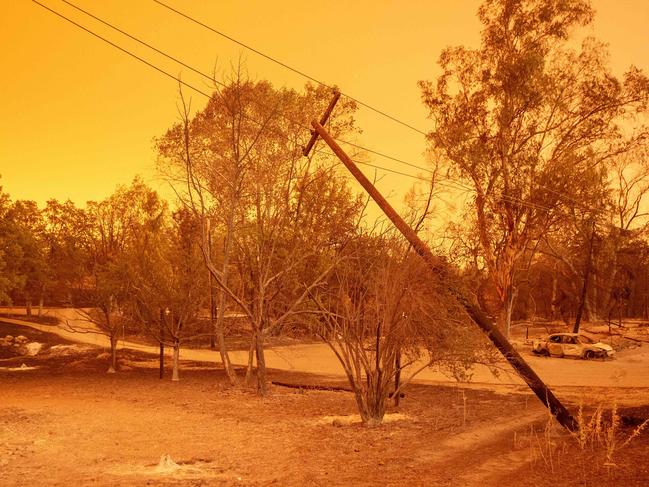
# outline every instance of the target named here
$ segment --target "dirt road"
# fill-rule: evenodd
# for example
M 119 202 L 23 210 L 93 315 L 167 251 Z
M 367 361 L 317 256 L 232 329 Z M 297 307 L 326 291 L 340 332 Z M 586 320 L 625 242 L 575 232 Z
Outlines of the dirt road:
M 645 345 L 635 348 L 621 351 L 614 360 L 600 361 L 592 361 L 538 357 L 523 351 L 524 356 L 539 375 L 551 386 L 560 386 L 646 388 L 647 399 L 649 399 L 649 347 Z M 266 362 L 268 367 L 281 370 L 306 372 L 325 376 L 344 377 L 344 372 L 335 356 L 325 344 L 300 344 L 296 345 L 268 348 L 266 352 Z M 110 346 L 107 337 L 93 333 L 76 333 L 57 326 L 42 325 L 14 319 L 1 318 L 3 321 L 57 334 L 67 340 L 104 347 Z M 508 364 L 502 363 L 503 370 L 497 378 L 484 366 L 477 365 L 471 381 L 475 384 L 502 385 L 522 385 L 523 381 L 516 376 Z M 208 350 L 182 349 L 181 358 L 190 360 L 219 363 L 220 359 L 218 353 Z M 416 377 L 419 382 L 432 383 L 455 382 L 438 371 L 427 368 Z M 159 352 L 157 347 L 127 341 L 119 343 L 119 347 L 155 354 Z M 247 363 L 247 351 L 232 351 L 230 356 L 233 363 L 243 365 Z

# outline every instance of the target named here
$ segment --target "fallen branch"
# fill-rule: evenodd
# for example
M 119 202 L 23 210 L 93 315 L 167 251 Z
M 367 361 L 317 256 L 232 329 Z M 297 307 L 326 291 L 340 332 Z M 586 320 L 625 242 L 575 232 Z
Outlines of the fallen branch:
M 327 391 L 344 392 L 351 392 L 353 391 L 349 388 L 338 386 L 328 386 L 305 384 L 294 384 L 286 383 L 278 381 L 272 381 L 271 383 L 278 386 L 296 389 L 317 390 Z

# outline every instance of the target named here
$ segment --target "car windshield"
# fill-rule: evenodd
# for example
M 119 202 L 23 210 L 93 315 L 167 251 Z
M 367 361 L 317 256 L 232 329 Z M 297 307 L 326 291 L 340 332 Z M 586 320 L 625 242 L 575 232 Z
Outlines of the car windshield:
M 595 343 L 596 342 L 592 339 L 586 336 L 582 335 L 580 335 L 579 338 L 581 342 L 591 344 Z

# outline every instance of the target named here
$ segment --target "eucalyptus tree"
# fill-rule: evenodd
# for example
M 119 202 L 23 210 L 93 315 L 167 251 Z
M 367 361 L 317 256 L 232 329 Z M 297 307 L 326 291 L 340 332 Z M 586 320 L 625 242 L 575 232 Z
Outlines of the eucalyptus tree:
M 642 143 L 648 132 L 642 123 L 649 99 L 649 79 L 633 66 L 620 78 L 614 76 L 607 64 L 607 53 L 604 45 L 588 37 L 577 50 L 570 48 L 570 36 L 576 28 L 592 23 L 594 13 L 588 0 L 485 0 L 477 13 L 483 26 L 481 44 L 479 48 L 449 47 L 440 54 L 439 62 L 442 72 L 436 82 L 420 81 L 423 100 L 434 123 L 429 138 L 430 143 L 445 159 L 453 170 L 471 186 L 474 197 L 472 204 L 482 257 L 488 271 L 489 284 L 497 297 L 497 322 L 508 333 L 512 307 L 516 292 L 514 278 L 521 258 L 558 219 L 557 210 L 587 178 L 582 177 L 596 166 L 607 164 L 613 157 Z M 636 125 L 636 130 L 630 132 L 627 127 Z

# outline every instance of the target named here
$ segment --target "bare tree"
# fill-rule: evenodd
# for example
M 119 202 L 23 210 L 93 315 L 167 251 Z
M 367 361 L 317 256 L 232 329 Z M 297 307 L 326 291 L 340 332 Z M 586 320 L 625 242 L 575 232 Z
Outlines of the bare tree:
M 331 268 L 327 249 L 340 245 L 360 205 L 330 163 L 320 153 L 308 159 L 302 159 L 301 148 L 310 134 L 303 129 L 309 117 L 326 103 L 329 95 L 324 89 L 307 86 L 303 94 L 290 90 L 276 90 L 267 82 L 251 82 L 237 72 L 226 88 L 217 91 L 206 107 L 190 119 L 188 107 L 183 101 L 182 121 L 157 142 L 162 164 L 173 181 L 180 200 L 203 222 L 200 242 L 205 262 L 219 290 L 216 334 L 222 359 L 231 381 L 237 381 L 225 348 L 223 332 L 224 313 L 228 303 L 247 316 L 252 330 L 250 372 L 253 354 L 257 363 L 257 388 L 262 395 L 266 393 L 264 348 L 265 338 L 304 312 L 302 308 L 309 291 L 321 283 Z M 336 133 L 350 129 L 353 104 L 342 104 L 331 120 Z M 208 227 L 224 239 L 219 261 L 208 251 Z

